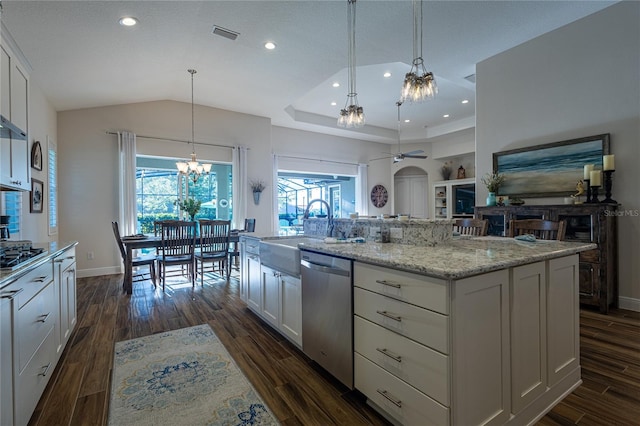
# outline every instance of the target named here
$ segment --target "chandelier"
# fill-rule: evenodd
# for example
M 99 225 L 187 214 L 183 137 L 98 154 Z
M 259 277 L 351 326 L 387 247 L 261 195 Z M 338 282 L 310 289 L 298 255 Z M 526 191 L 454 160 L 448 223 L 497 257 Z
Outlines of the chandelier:
M 422 41 L 423 37 L 422 30 L 422 0 L 413 0 L 413 57 L 412 66 L 409 73 L 406 73 L 401 94 L 401 101 L 422 102 L 423 100 L 433 98 L 438 92 L 437 87 L 433 73 L 426 71 L 422 54 Z
M 347 13 L 348 39 L 348 91 L 347 100 L 344 107 L 341 111 L 337 123 L 339 127 L 350 128 L 357 128 L 362 127 L 365 123 L 365 116 L 362 107 L 358 105 L 356 89 L 356 80 L 355 37 L 356 11 L 356 0 L 347 0 L 348 4 Z
M 196 159 L 194 135 L 194 102 L 193 79 L 194 74 L 198 72 L 194 69 L 190 69 L 186 70 L 191 74 L 191 142 L 192 146 L 191 161 L 187 162 L 175 162 L 178 170 L 178 174 L 187 177 L 192 180 L 194 184 L 195 184 L 201 175 L 210 173 L 212 164 L 200 164 Z

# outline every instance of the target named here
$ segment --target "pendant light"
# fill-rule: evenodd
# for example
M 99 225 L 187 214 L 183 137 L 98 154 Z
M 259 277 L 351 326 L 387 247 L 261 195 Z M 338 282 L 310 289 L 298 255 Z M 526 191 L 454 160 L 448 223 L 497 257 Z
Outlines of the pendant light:
M 191 76 L 191 141 L 192 147 L 191 160 L 188 162 L 177 162 L 176 165 L 178 170 L 178 174 L 189 178 L 193 181 L 194 185 L 202 174 L 209 174 L 212 166 L 210 163 L 200 164 L 196 159 L 194 132 L 194 99 L 193 80 L 194 74 L 198 72 L 194 69 L 187 69 Z
M 413 57 L 412 66 L 409 73 L 406 74 L 401 93 L 401 101 L 419 102 L 435 97 L 438 91 L 433 73 L 425 70 L 422 48 L 422 42 L 423 38 L 422 29 L 423 18 L 422 9 L 423 0 L 413 0 Z
M 341 110 L 337 123 L 339 127 L 350 128 L 358 128 L 364 126 L 365 122 L 365 116 L 362 107 L 358 105 L 356 86 L 356 63 L 355 52 L 356 48 L 355 43 L 356 7 L 356 0 L 347 0 L 348 5 L 347 10 L 348 42 L 348 94 L 344 109 Z

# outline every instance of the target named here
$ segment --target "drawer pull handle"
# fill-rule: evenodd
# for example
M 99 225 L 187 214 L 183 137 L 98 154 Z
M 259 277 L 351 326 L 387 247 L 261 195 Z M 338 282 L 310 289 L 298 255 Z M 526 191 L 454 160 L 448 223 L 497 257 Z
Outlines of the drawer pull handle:
M 50 315 L 50 313 L 46 313 L 48 314 L 44 314 L 40 315 L 40 319 L 37 320 L 37 322 L 40 322 L 45 323 Z
M 402 362 L 401 356 L 393 354 L 393 353 L 389 351 L 385 348 L 385 349 L 376 348 L 376 350 L 397 362 L 400 363 Z
M 391 396 L 390 395 L 386 390 L 377 389 L 377 392 L 380 394 L 395 405 L 400 408 L 402 408 L 402 404 L 401 400 L 399 400 Z
M 402 318 L 399 316 L 394 315 L 389 313 L 386 311 L 379 311 L 378 309 L 377 313 L 383 316 L 398 322 L 401 322 Z
M 0 298 L 4 299 L 8 299 L 13 300 L 15 297 L 16 296 L 24 290 L 24 288 L 21 288 L 17 290 L 14 290 L 2 293 L 0 297 Z
M 376 283 L 391 287 L 398 288 L 398 289 L 401 288 L 401 284 L 385 280 L 376 280 Z
M 47 276 L 41 276 L 36 278 L 32 281 L 35 282 L 41 283 L 44 282 L 47 278 Z
M 41 373 L 39 373 L 39 377 L 40 376 L 46 377 L 51 366 L 51 363 L 50 363 L 45 366 L 41 367 L 45 370 Z

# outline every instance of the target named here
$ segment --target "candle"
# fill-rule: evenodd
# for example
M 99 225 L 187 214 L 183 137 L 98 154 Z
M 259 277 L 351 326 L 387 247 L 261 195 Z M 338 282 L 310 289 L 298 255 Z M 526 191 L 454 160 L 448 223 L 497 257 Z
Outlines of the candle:
M 612 154 L 610 155 L 604 155 L 603 158 L 603 170 L 609 171 L 610 170 L 615 170 L 615 162 L 614 155 Z
M 590 186 L 595 186 L 599 187 L 601 184 L 601 172 L 598 170 L 594 170 L 590 172 Z
M 584 165 L 584 180 L 589 180 L 591 171 L 594 169 L 594 165 L 592 164 L 588 164 Z

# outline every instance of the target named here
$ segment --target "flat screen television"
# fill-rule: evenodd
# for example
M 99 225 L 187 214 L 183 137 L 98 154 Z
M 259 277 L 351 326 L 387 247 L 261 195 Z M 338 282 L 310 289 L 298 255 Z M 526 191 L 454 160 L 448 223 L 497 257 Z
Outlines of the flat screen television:
M 474 215 L 475 197 L 475 184 L 465 184 L 463 185 L 455 185 L 452 187 L 453 193 L 453 198 L 454 206 L 453 215 Z

